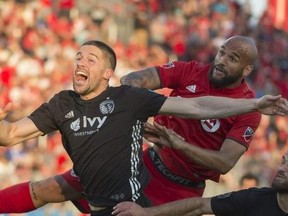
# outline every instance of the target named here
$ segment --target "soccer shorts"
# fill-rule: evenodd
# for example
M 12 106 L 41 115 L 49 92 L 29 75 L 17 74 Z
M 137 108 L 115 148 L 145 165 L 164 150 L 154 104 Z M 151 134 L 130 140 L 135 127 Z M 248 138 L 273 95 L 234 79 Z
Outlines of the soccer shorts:
M 149 198 L 153 205 L 158 205 L 177 200 L 192 197 L 202 197 L 205 187 L 205 182 L 192 182 L 192 181 L 176 175 L 170 172 L 165 166 L 153 148 L 149 148 L 144 151 L 143 156 L 144 162 L 149 171 L 150 175 L 150 180 L 148 184 L 144 190 L 145 195 Z

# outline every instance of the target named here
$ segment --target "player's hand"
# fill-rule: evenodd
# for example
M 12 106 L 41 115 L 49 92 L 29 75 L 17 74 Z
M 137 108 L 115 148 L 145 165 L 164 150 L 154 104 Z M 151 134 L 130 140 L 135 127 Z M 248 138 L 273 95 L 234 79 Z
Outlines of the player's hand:
M 123 216 L 149 216 L 148 212 L 145 211 L 147 210 L 143 208 L 139 205 L 133 202 L 131 202 L 125 201 L 127 202 L 122 202 L 116 205 L 113 209 L 112 215 Z
M 171 129 L 166 128 L 165 126 L 161 126 L 161 125 L 155 122 L 154 121 L 153 125 L 149 123 L 145 123 L 145 129 L 144 136 L 148 141 L 153 143 L 159 147 L 165 146 L 167 147 L 176 148 L 180 148 L 184 143 L 184 138 L 176 133 Z
M 0 108 L 0 120 L 1 120 L 5 119 L 9 112 L 10 110 L 11 112 L 12 107 L 12 103 L 8 103 L 4 108 Z
M 278 115 L 283 116 L 288 115 L 288 101 L 284 98 L 281 97 L 281 95 L 275 96 L 270 95 L 266 95 L 258 99 L 257 104 L 257 110 L 262 113 L 268 115 Z

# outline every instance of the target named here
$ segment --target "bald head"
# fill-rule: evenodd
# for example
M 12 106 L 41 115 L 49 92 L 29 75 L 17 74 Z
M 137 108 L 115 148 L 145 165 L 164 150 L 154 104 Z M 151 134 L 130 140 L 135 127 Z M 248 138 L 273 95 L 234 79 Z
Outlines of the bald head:
M 258 56 L 257 48 L 252 39 L 247 37 L 237 35 L 229 38 L 222 44 L 215 57 L 213 65 L 209 73 L 209 77 L 214 86 L 218 88 L 234 88 L 240 85 L 245 77 L 249 76 L 253 71 L 255 62 Z
M 249 64 L 254 64 L 258 56 L 258 51 L 256 46 L 254 42 L 251 38 L 243 36 L 238 35 L 228 38 L 223 44 L 223 46 L 228 46 L 235 50 L 236 53 L 237 51 L 237 54 L 243 58 L 244 58 L 248 65 Z

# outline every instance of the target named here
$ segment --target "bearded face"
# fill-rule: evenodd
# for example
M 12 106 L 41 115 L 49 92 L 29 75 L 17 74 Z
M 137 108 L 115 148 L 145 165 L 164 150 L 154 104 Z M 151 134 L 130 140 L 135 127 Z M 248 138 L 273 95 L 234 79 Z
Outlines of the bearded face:
M 227 71 L 221 64 L 215 65 L 215 62 L 211 67 L 209 73 L 209 79 L 216 89 L 217 88 L 226 88 L 232 86 L 236 83 L 241 82 L 243 78 L 242 73 L 242 68 L 237 70 L 231 71 Z
M 282 161 L 282 162 L 274 179 L 272 183 L 272 188 L 274 188 L 277 192 L 282 193 L 288 193 L 288 153 L 285 153 L 287 154 L 283 156 Z

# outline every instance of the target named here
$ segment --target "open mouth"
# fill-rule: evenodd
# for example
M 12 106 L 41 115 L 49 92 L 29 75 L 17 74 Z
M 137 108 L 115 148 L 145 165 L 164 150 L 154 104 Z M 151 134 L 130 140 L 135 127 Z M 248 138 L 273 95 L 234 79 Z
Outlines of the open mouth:
M 225 76 L 225 70 L 223 68 L 216 66 L 214 70 L 214 75 L 216 75 L 217 77 L 217 75 L 221 76 Z
M 224 73 L 224 70 L 223 69 L 219 67 L 215 67 L 216 72 L 223 73 Z
M 75 80 L 79 82 L 83 82 L 87 80 L 88 78 L 88 77 L 85 72 L 79 71 L 77 71 L 75 75 Z

